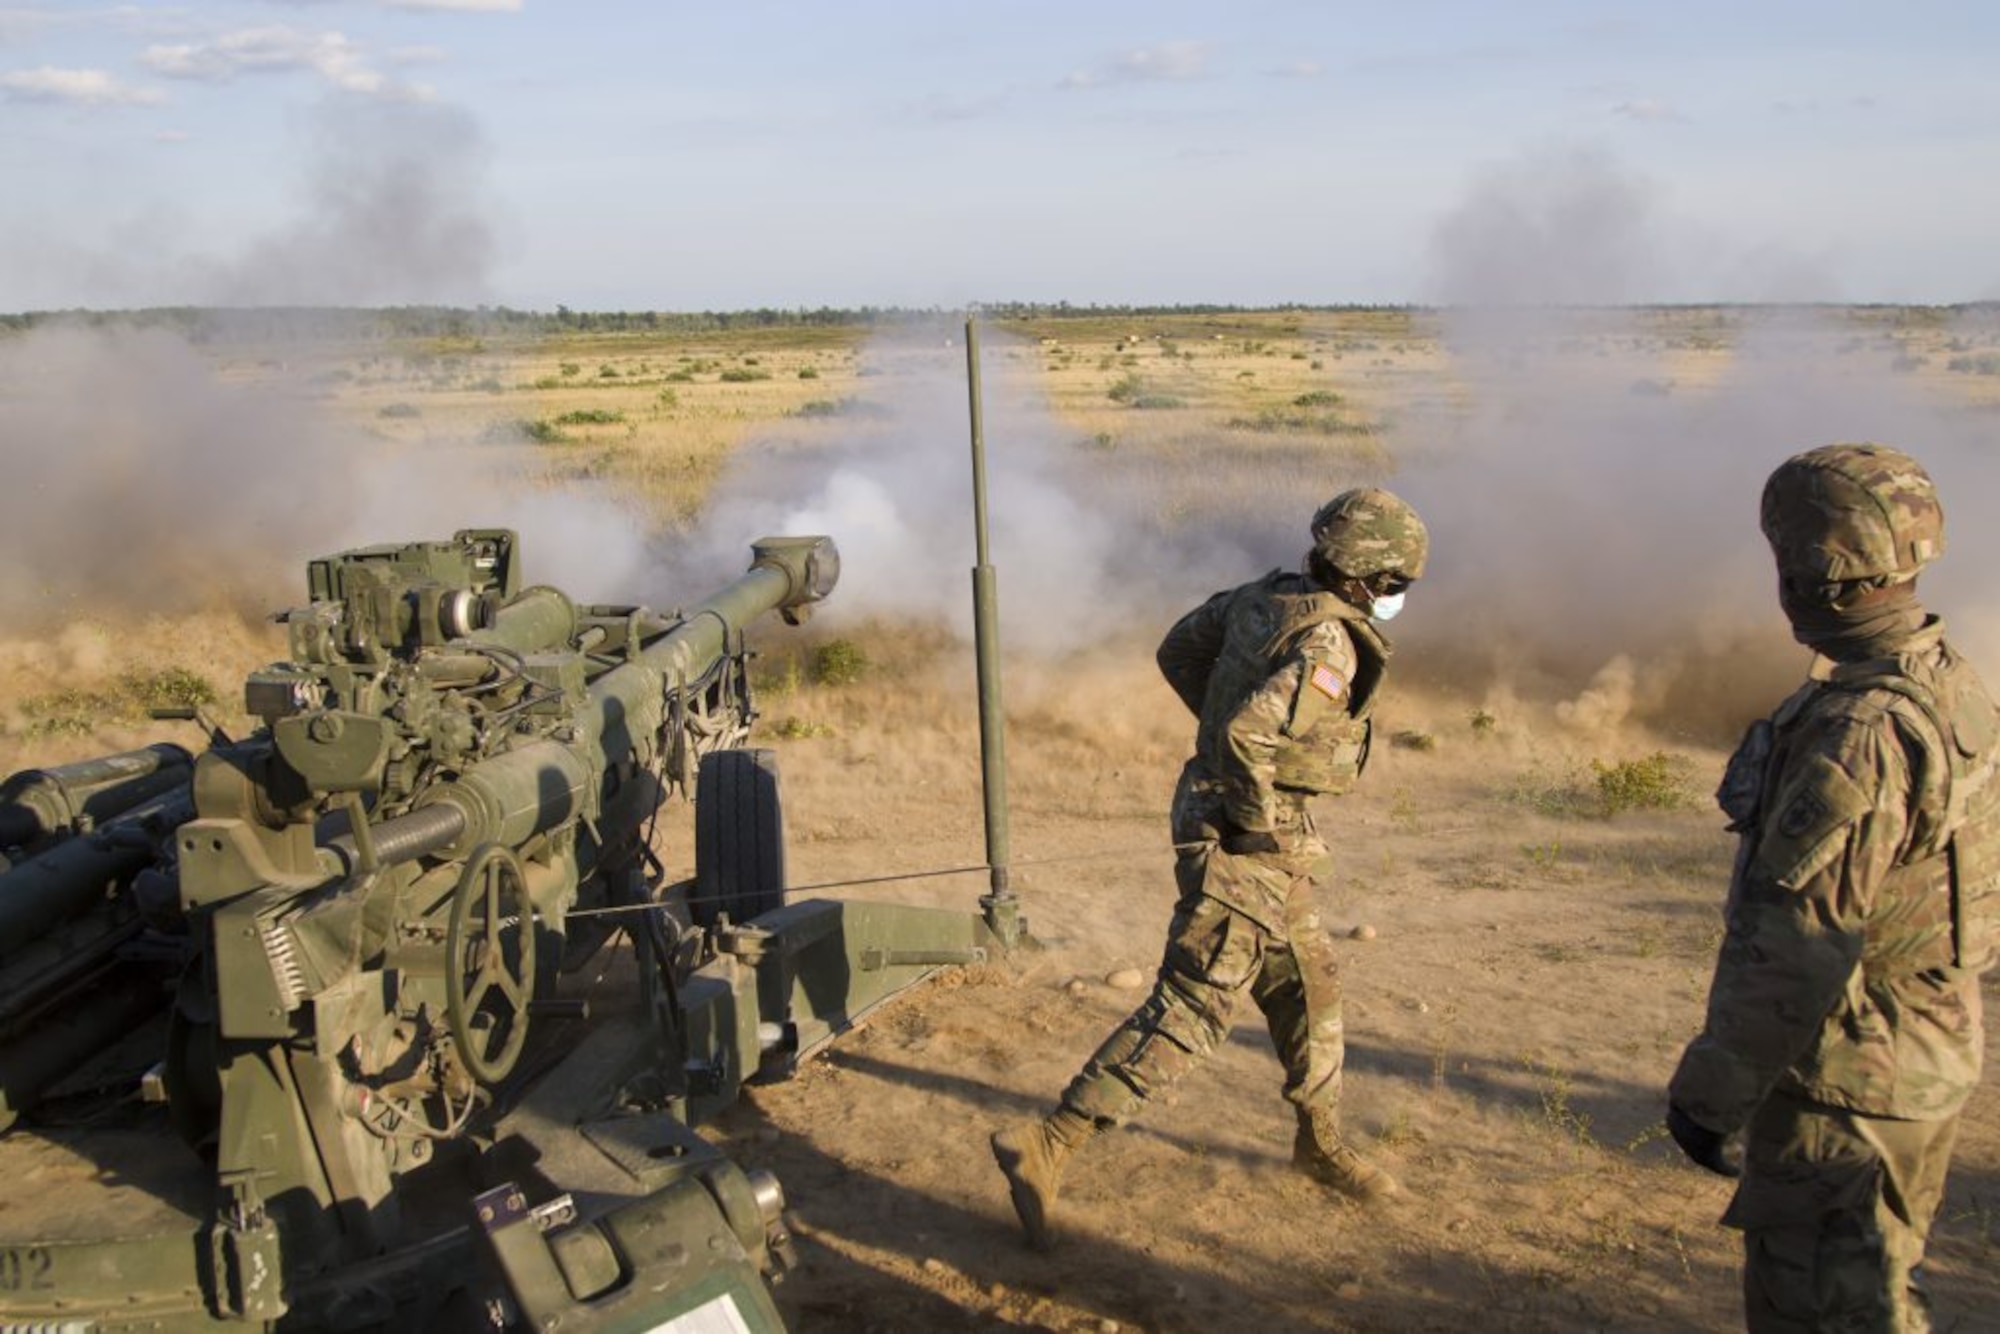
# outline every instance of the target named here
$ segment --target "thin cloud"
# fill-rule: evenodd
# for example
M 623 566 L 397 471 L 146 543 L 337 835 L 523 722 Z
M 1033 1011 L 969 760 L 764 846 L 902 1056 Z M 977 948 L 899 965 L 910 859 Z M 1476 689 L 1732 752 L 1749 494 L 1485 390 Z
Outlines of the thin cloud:
M 445 63 L 450 58 L 443 48 L 430 45 L 418 45 L 390 49 L 386 54 L 390 63 L 400 66 L 433 65 Z
M 191 137 L 187 131 L 166 129 L 155 132 L 152 137 L 155 142 L 166 144 L 176 144 L 190 141 Z
M 1687 119 L 1670 103 L 1649 99 L 1632 99 L 1617 103 L 1609 108 L 1609 114 L 1615 117 L 1640 122 L 1679 122 Z
M 25 40 L 45 26 L 54 21 L 54 16 L 43 11 L 32 9 L 0 8 L 0 46 Z
M 987 118 L 1005 109 L 1008 100 L 1005 94 L 989 94 L 984 96 L 957 98 L 938 95 L 929 96 L 911 108 L 911 113 L 920 119 L 940 123 L 954 123 Z
M 1814 99 L 1780 99 L 1769 104 L 1772 112 L 1781 116 L 1800 115 L 1817 115 L 1835 113 L 1843 110 L 1872 111 L 1879 105 L 1872 95 L 1858 94 L 1831 104 Z
M 516 13 L 524 10 L 524 0 L 379 0 L 383 7 L 396 9 L 461 12 L 470 13 Z
M 142 63 L 163 77 L 209 83 L 227 83 L 242 75 L 311 72 L 341 91 L 393 100 L 429 100 L 430 92 L 424 87 L 393 80 L 371 66 L 362 47 L 338 31 L 312 33 L 280 25 L 230 32 L 203 43 L 160 44 L 148 48 L 141 56 Z
M 1312 80 L 1322 78 L 1328 70 L 1321 62 L 1309 60 L 1298 60 L 1271 69 L 1267 72 L 1271 77 Z
M 36 69 L 12 71 L 0 75 L 0 94 L 10 101 L 58 104 L 82 107 L 156 105 L 164 100 L 159 92 L 122 83 L 107 71 L 92 69 L 64 69 L 44 65 Z
M 1059 86 L 1068 89 L 1085 89 L 1141 82 L 1183 82 L 1199 79 L 1206 74 L 1210 48 L 1208 42 L 1176 41 L 1135 49 L 1092 70 L 1073 73 L 1060 82 Z

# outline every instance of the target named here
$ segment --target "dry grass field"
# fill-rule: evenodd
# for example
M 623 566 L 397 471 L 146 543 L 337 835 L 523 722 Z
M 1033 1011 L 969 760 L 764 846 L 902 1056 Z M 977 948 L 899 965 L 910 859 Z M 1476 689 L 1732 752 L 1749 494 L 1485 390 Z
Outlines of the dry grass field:
M 778 1289 L 787 1318 L 801 1331 L 1727 1330 L 1737 1323 L 1735 1237 L 1716 1226 L 1728 1188 L 1683 1163 L 1663 1136 L 1664 1083 L 1702 1011 L 1731 849 L 1709 797 L 1735 732 L 1804 668 L 1783 634 L 1754 528 L 1755 484 L 1784 453 L 1848 434 L 1891 438 L 1933 461 L 1956 526 L 1935 599 L 1997 675 L 1989 442 L 2000 411 L 2000 329 L 1931 312 L 1682 310 L 1543 317 L 1496 332 L 1406 310 L 1050 318 L 982 330 L 1003 612 L 1013 848 L 1034 945 L 905 996 L 788 1083 L 757 1088 L 709 1133 L 785 1183 L 803 1263 Z M 878 337 L 853 327 L 684 336 L 576 333 L 536 345 L 475 337 L 272 349 L 211 345 L 190 361 L 214 382 L 155 404 L 250 393 L 282 431 L 233 452 L 204 497 L 219 513 L 304 490 L 314 505 L 203 549 L 203 509 L 170 520 L 218 574 L 144 596 L 111 581 L 65 582 L 69 557 L 16 544 L 17 584 L 0 620 L 0 760 L 10 770 L 193 732 L 146 720 L 148 705 L 208 696 L 228 715 L 244 671 L 284 651 L 262 615 L 299 599 L 308 542 L 408 540 L 523 514 L 530 574 L 589 598 L 689 599 L 732 576 L 755 526 L 802 522 L 833 534 L 850 558 L 834 602 L 806 631 L 760 633 L 761 735 L 785 773 L 791 882 L 807 887 L 904 874 L 919 878 L 810 892 L 972 906 L 984 883 L 981 845 L 977 725 L 963 601 L 970 556 L 962 326 L 946 319 Z M 1375 932 L 1344 941 L 1351 1132 L 1405 1182 L 1407 1199 L 1372 1213 L 1342 1205 L 1288 1171 L 1291 1119 L 1259 1017 L 1246 1011 L 1226 1047 L 1130 1130 L 1101 1139 L 1074 1169 L 1055 1256 L 1025 1250 L 985 1144 L 991 1128 L 1046 1109 L 1078 1063 L 1143 994 L 1111 979 L 1156 963 L 1173 896 L 1164 814 L 1193 726 L 1150 662 L 1169 621 L 1214 589 L 1296 559 L 1313 505 L 1360 481 L 1388 481 L 1432 517 L 1438 569 L 1410 595 L 1376 754 L 1359 792 L 1318 812 L 1339 864 L 1320 890 L 1331 922 Z M 1943 1330 L 1991 1328 L 2000 1303 L 2000 1098 L 1974 1098 L 1928 1266 Z M 0 342 L 0 415 L 31 409 L 36 385 Z M 676 873 L 691 859 L 685 808 L 663 826 L 659 851 Z M 346 470 L 380 470 L 400 500 L 377 509 Z M 99 541 L 141 561 L 152 526 L 138 522 Z M 93 418 L 65 418 L 85 455 Z M 138 472 L 184 466 L 141 452 Z M 817 670 L 832 645 L 848 672 Z

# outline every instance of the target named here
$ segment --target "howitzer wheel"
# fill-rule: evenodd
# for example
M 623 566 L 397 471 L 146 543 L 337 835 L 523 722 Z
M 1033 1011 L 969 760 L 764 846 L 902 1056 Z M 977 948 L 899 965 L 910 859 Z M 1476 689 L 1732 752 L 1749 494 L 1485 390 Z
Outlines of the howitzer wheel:
M 471 854 L 453 892 L 447 930 L 446 1010 L 450 1032 L 466 1071 L 482 1084 L 495 1084 L 510 1072 L 524 1048 L 535 976 L 535 920 L 521 862 L 512 850 L 500 844 L 485 844 Z
M 701 758 L 697 776 L 695 804 L 695 845 L 696 883 L 689 907 L 694 921 L 702 927 L 713 926 L 721 914 L 741 923 L 783 904 L 785 882 L 785 855 L 781 804 L 775 753 L 767 749 L 713 751 Z

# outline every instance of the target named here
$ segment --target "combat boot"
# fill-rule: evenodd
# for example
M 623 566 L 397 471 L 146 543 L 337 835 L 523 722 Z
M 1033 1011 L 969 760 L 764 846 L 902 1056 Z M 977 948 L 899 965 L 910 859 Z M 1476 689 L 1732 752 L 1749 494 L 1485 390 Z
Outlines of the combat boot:
M 1397 1197 L 1402 1192 L 1399 1183 L 1386 1171 L 1370 1163 L 1342 1139 L 1333 1118 L 1323 1113 L 1316 1115 L 1300 1113 L 1293 1151 L 1293 1166 L 1320 1183 L 1360 1203 L 1373 1204 Z
M 1064 1107 L 1044 1119 L 1018 1125 L 993 1133 L 990 1142 L 994 1158 L 1008 1181 L 1012 1202 L 1030 1246 L 1039 1251 L 1053 1250 L 1055 1241 L 1052 1219 L 1063 1172 L 1070 1157 L 1096 1130 L 1091 1119 Z

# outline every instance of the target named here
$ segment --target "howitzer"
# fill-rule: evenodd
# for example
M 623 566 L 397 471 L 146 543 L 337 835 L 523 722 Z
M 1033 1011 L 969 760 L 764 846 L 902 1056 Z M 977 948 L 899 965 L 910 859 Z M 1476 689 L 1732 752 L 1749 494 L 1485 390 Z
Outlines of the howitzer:
M 237 1323 L 285 1329 L 438 1328 L 604 1330 L 778 1329 L 766 1284 L 788 1257 L 777 1183 L 738 1168 L 692 1130 L 754 1078 L 782 1074 L 877 1003 L 942 965 L 979 959 L 998 942 L 972 913 L 822 901 L 784 903 L 782 819 L 772 756 L 742 748 L 753 713 L 744 627 L 771 611 L 795 623 L 834 587 L 838 553 L 825 537 L 760 540 L 746 575 L 682 613 L 576 604 L 555 588 L 522 586 L 517 541 L 505 530 L 467 530 L 444 542 L 359 548 L 310 563 L 308 605 L 286 614 L 288 660 L 250 675 L 243 700 L 256 730 L 237 740 L 217 729 L 196 759 L 166 747 L 18 777 L 0 790 L 0 834 L 18 859 L 0 878 L 0 1114 L 26 1120 L 0 1147 L 35 1170 L 91 1170 L 56 1218 L 0 1221 L 0 1328 L 178 1329 Z M 650 844 L 649 821 L 676 792 L 695 799 L 694 882 L 672 885 Z M 63 1110 L 81 1104 L 96 1120 L 66 1127 Z M 128 1086 L 147 1102 L 105 1102 Z M 622 930 L 631 951 L 603 949 Z

